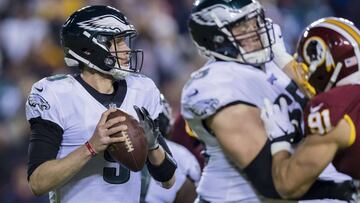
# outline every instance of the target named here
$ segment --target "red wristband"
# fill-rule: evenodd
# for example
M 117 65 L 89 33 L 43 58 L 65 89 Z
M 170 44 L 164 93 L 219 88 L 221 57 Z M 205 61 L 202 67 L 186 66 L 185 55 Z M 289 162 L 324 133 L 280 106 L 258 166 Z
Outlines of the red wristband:
M 89 151 L 90 152 L 92 157 L 96 156 L 97 153 L 95 151 L 89 142 L 87 141 L 85 144 L 86 147 Z

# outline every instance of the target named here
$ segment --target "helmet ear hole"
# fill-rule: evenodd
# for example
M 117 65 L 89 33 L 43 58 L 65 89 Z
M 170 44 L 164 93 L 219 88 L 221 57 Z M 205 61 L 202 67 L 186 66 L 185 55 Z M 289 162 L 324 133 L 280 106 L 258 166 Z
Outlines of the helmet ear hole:
M 104 63 L 108 66 L 114 67 L 115 65 L 115 61 L 116 61 L 115 57 L 107 57 L 104 59 Z

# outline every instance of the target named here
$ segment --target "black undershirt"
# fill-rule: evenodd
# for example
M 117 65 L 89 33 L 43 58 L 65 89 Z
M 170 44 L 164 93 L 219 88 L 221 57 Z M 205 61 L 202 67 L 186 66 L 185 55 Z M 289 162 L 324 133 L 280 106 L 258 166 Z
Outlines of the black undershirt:
M 41 117 L 37 117 L 29 120 L 30 125 L 31 133 L 29 141 L 28 164 L 28 179 L 38 166 L 45 162 L 56 158 L 57 154 L 63 138 L 63 129 L 57 124 L 51 121 L 42 119 Z M 80 75 L 75 75 L 74 78 L 83 86 L 86 91 L 100 103 L 106 107 L 109 108 L 110 105 L 116 105 L 116 107 L 120 107 L 124 99 L 127 92 L 127 85 L 125 80 L 115 81 L 113 85 L 114 85 L 114 92 L 111 94 L 104 94 L 100 93 L 88 84 L 82 79 Z
M 114 87 L 114 92 L 110 94 L 106 94 L 100 93 L 83 80 L 80 75 L 77 75 L 73 77 L 83 86 L 85 90 L 91 94 L 97 101 L 103 105 L 108 108 L 110 103 L 116 104 L 116 107 L 120 107 L 124 99 L 127 92 L 127 87 L 126 80 L 115 81 L 113 85 Z
M 56 158 L 60 145 L 62 141 L 63 129 L 57 124 L 51 121 L 45 120 L 40 117 L 36 117 L 29 120 L 31 130 L 31 134 L 29 139 L 28 158 L 28 180 L 37 167 L 46 161 L 51 160 Z

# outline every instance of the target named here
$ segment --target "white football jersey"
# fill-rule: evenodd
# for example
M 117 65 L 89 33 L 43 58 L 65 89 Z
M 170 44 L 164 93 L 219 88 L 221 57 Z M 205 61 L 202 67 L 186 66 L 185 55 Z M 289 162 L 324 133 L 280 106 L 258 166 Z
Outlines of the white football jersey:
M 216 203 L 235 202 L 255 202 L 260 201 L 257 196 L 254 190 L 242 175 L 240 170 L 233 165 L 230 160 L 226 157 L 215 136 L 209 133 L 202 123 L 204 119 L 214 114 L 220 109 L 229 105 L 238 103 L 242 103 L 261 108 L 264 106 L 264 98 L 268 98 L 273 102 L 278 102 L 280 97 L 285 97 L 289 106 L 290 119 L 303 127 L 302 118 L 302 108 L 306 103 L 305 97 L 287 75 L 272 62 L 266 63 L 263 70 L 247 65 L 231 62 L 211 61 L 202 68 L 192 74 L 190 79 L 184 87 L 182 92 L 181 103 L 181 112 L 191 128 L 206 145 L 206 152 L 210 157 L 207 164 L 204 169 L 197 190 L 198 194 L 205 200 Z
M 71 75 L 58 75 L 51 77 L 42 79 L 33 85 L 26 107 L 26 116 L 29 121 L 32 118 L 41 117 L 42 119 L 54 122 L 62 128 L 64 132 L 60 148 L 57 155 L 58 160 L 63 158 L 90 139 L 102 114 L 107 108 L 99 102 Z M 116 162 L 106 153 L 100 153 L 92 159 L 69 181 L 49 194 L 51 202 L 95 202 L 113 203 L 118 202 L 128 202 L 132 203 L 139 202 L 141 182 L 141 172 L 133 172 Z M 144 76 L 131 76 L 126 77 L 126 93 L 118 108 L 137 118 L 133 105 L 146 108 L 153 119 L 157 118 L 162 109 L 160 102 L 160 94 L 154 83 L 149 79 Z
M 175 183 L 170 189 L 166 189 L 162 187 L 152 178 L 151 178 L 148 189 L 146 195 L 145 202 L 150 203 L 171 203 L 175 200 L 177 192 L 178 192 L 184 183 L 187 177 L 194 181 L 195 185 L 200 180 L 200 176 L 201 170 L 198 162 L 193 154 L 183 146 L 171 141 L 166 140 L 168 146 L 171 151 L 176 162 L 178 167 L 175 173 L 176 179 Z

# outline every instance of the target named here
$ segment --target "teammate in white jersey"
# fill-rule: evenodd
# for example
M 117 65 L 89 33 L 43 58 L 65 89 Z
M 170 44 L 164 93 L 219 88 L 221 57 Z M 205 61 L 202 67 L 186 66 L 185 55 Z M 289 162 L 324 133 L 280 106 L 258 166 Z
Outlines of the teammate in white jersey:
M 193 203 L 197 195 L 195 190 L 198 182 L 200 178 L 200 173 L 201 171 L 199 163 L 195 157 L 188 149 L 181 145 L 167 139 L 165 139 L 178 165 L 178 170 L 176 170 L 176 181 L 173 187 L 167 190 L 159 186 L 153 178 L 150 178 L 144 171 L 142 190 L 142 202 L 151 203 Z M 171 132 L 173 132 L 173 124 L 172 111 L 170 105 L 162 95 L 163 110 L 159 117 L 159 128 L 163 135 L 170 136 Z
M 260 115 L 260 110 L 263 105 L 264 98 L 269 98 L 273 102 L 277 103 L 280 97 L 285 97 L 289 107 L 292 121 L 298 126 L 297 130 L 302 131 L 302 110 L 306 102 L 304 95 L 299 91 L 295 83 L 278 68 L 287 65 L 287 59 L 281 57 L 283 49 L 279 41 L 275 43 L 273 25 L 271 21 L 265 18 L 261 5 L 256 0 L 197 0 L 194 5 L 189 22 L 189 28 L 194 42 L 202 53 L 213 59 L 193 74 L 183 89 L 181 102 L 182 106 L 182 114 L 192 129 L 205 144 L 209 160 L 203 171 L 197 191 L 199 195 L 198 202 L 257 202 L 261 201 L 256 193 L 269 198 L 282 198 L 274 186 L 271 171 L 272 161 L 270 146 Z M 309 188 L 300 188 L 292 194 L 285 198 L 296 199 L 321 199 L 325 198 L 338 199 L 346 199 L 346 191 L 338 190 L 338 184 L 332 181 L 318 180 Z M 300 136 L 292 139 L 293 143 L 299 142 Z
M 150 79 L 139 74 L 142 64 L 142 50 L 131 50 L 131 40 L 136 34 L 136 30 L 121 12 L 108 6 L 88 6 L 73 13 L 62 27 L 61 36 L 67 65 L 81 67 L 81 75 L 58 75 L 45 78 L 34 84 L 26 104 L 26 116 L 31 126 L 31 134 L 29 148 L 28 178 L 31 189 L 36 196 L 49 192 L 50 202 L 123 202 L 138 203 L 140 198 L 141 173 L 131 171 L 124 166 L 114 161 L 105 150 L 110 143 L 123 142 L 125 138 L 109 137 L 113 134 L 126 129 L 126 125 L 122 124 L 124 117 L 118 117 L 107 120 L 107 116 L 118 108 L 137 118 L 144 129 L 148 144 L 148 152 L 147 167 L 150 174 L 166 188 L 170 188 L 174 183 L 176 166 L 158 128 L 156 119 L 161 111 L 160 94 L 158 89 Z

